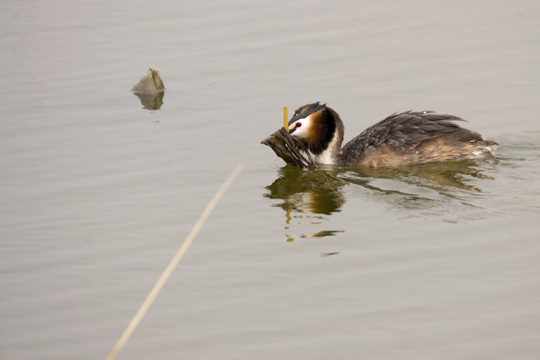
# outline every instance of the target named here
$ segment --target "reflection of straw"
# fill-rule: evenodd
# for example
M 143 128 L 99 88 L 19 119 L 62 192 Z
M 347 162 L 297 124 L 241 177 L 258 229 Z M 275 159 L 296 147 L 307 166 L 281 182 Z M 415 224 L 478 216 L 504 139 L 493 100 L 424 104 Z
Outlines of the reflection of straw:
M 213 197 L 185 240 L 154 286 L 149 294 L 129 324 L 111 352 L 106 359 L 111 360 L 115 359 L 124 346 L 147 311 L 152 304 L 166 282 L 188 249 L 194 239 L 215 207 L 230 185 L 242 170 L 242 165 L 238 165 L 236 168 L 226 180 Z

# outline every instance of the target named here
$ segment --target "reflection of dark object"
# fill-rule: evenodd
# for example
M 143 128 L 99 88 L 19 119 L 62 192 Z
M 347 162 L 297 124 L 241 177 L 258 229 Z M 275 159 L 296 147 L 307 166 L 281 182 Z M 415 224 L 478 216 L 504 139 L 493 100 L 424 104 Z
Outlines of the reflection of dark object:
M 347 167 L 394 168 L 409 165 L 438 162 L 444 162 L 479 158 L 492 155 L 497 146 L 496 142 L 484 139 L 481 135 L 457 125 L 455 121 L 464 121 L 460 118 L 452 115 L 438 114 L 431 111 L 416 112 L 412 111 L 396 113 L 368 128 L 341 148 L 344 135 L 343 122 L 335 111 L 325 105 L 314 103 L 299 108 L 288 122 L 290 134 L 306 147 L 313 156 L 314 163 Z M 276 154 L 284 159 L 288 164 L 296 165 L 281 155 L 287 154 L 280 144 Z
M 158 110 L 162 106 L 163 102 L 164 93 L 162 91 L 161 93 L 153 94 L 147 94 L 135 93 L 136 96 L 140 99 L 141 103 L 145 109 L 154 110 Z
M 152 110 L 156 110 L 160 108 L 163 103 L 163 99 L 165 87 L 159 71 L 156 67 L 150 67 L 147 73 L 132 89 L 135 95 L 139 97 L 144 108 Z
M 326 253 L 321 253 L 322 258 L 323 257 L 327 257 L 330 256 L 337 255 L 340 253 L 338 252 L 328 252 Z
M 330 214 L 339 211 L 344 201 L 340 188 L 346 183 L 324 171 L 307 171 L 291 166 L 286 166 L 280 169 L 280 177 L 270 185 L 265 188 L 270 191 L 263 196 L 274 199 L 282 199 L 286 201 L 280 205 L 285 211 L 292 210 L 303 211 L 315 214 Z
M 284 160 L 287 164 L 300 167 L 301 168 L 317 168 L 305 145 L 289 134 L 285 128 L 281 128 L 265 139 L 260 143 L 271 147 L 278 156 Z M 307 160 L 300 152 L 300 150 L 304 152 L 308 158 Z
M 303 238 L 319 237 L 334 236 L 338 233 L 341 233 L 345 231 L 339 230 L 324 230 L 316 233 L 304 235 L 300 236 Z

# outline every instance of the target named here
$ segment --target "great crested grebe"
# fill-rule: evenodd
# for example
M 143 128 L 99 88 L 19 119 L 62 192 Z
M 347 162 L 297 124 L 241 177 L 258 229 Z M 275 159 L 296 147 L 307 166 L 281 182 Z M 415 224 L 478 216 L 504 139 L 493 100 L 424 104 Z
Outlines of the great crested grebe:
M 396 113 L 366 129 L 341 148 L 344 136 L 344 125 L 338 114 L 324 104 L 318 102 L 300 107 L 288 122 L 290 134 L 304 144 L 312 155 L 315 163 L 324 165 L 381 167 L 397 167 L 405 165 L 479 158 L 488 155 L 493 156 L 493 151 L 499 146 L 496 142 L 483 138 L 480 134 L 461 127 L 453 121 L 465 121 L 457 116 L 440 114 L 430 111 L 415 112 L 411 111 Z

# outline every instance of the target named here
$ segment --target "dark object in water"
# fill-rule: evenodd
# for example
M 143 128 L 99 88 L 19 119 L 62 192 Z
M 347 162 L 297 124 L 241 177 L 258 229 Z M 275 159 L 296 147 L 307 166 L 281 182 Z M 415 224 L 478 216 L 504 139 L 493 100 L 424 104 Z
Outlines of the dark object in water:
M 151 110 L 158 110 L 163 103 L 163 99 L 165 87 L 158 68 L 154 67 L 150 67 L 147 73 L 137 84 L 133 86 L 132 90 L 134 93 L 140 100 L 144 108 Z
M 137 84 L 133 86 L 132 91 L 137 94 L 146 94 L 155 95 L 159 93 L 163 93 L 165 88 L 163 81 L 160 75 L 159 69 L 156 67 L 150 67 L 147 73 Z
M 304 144 L 292 136 L 282 127 L 260 143 L 271 147 L 276 154 L 278 156 L 284 160 L 287 164 L 304 168 L 317 168 L 316 165 Z M 307 155 L 307 159 L 302 155 L 301 150 Z

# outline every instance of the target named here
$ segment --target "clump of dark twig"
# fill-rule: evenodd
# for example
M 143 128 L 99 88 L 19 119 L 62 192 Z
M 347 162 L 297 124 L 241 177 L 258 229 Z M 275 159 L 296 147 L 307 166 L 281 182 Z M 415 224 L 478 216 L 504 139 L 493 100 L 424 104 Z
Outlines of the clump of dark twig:
M 317 167 L 305 145 L 301 142 L 289 134 L 285 128 L 281 128 L 262 141 L 261 143 L 271 147 L 276 154 L 278 156 L 284 160 L 287 164 L 304 168 L 317 168 Z M 306 155 L 305 157 L 302 152 Z

